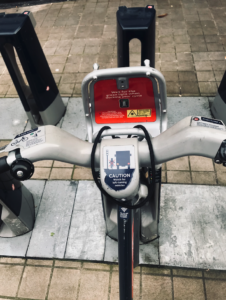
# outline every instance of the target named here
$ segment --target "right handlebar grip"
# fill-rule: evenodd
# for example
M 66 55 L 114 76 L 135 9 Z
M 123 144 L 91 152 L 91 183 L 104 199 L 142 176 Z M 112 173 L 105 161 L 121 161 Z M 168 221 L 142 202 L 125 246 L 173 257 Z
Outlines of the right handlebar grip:
M 5 172 L 9 170 L 10 168 L 10 166 L 8 164 L 6 158 L 7 160 L 7 156 L 3 156 L 5 157 L 1 157 L 0 160 L 0 174 Z

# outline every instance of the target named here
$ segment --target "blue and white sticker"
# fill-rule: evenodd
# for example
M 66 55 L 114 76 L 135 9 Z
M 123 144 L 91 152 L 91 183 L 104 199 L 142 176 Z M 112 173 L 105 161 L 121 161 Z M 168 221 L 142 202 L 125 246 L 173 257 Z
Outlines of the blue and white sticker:
M 197 126 L 209 128 L 213 128 L 213 129 L 225 131 L 225 126 L 223 122 L 221 120 L 213 119 L 205 117 L 197 116 L 193 116 L 192 119 L 191 126 L 193 127 Z
M 104 147 L 104 171 L 106 176 L 104 180 L 108 187 L 113 190 L 118 191 L 124 190 L 128 187 L 132 180 L 135 169 L 135 151 L 133 145 L 129 145 L 127 146 L 108 146 Z
M 18 148 L 24 148 L 24 149 L 32 147 L 40 144 L 45 143 L 45 127 L 43 126 L 44 127 L 39 127 L 32 130 L 27 131 L 16 136 L 7 146 L 3 151 L 6 152 L 8 152 Z

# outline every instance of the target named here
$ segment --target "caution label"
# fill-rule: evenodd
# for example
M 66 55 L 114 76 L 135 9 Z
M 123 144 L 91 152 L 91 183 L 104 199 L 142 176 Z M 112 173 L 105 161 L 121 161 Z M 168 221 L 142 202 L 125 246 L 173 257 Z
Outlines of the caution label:
M 109 188 L 115 191 L 119 191 L 124 190 L 129 186 L 132 181 L 133 176 L 135 169 L 135 151 L 133 145 L 129 145 L 127 146 L 114 146 L 104 147 L 104 156 L 103 154 L 104 162 L 104 171 L 106 175 L 104 181 Z M 126 216 L 123 218 L 127 218 Z
M 146 117 L 151 117 L 151 109 L 140 109 L 136 110 L 127 110 L 127 118 Z

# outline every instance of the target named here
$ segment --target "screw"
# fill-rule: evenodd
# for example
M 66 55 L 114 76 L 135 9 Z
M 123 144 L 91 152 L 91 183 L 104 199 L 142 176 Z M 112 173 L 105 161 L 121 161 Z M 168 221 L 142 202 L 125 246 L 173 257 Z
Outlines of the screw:
M 21 170 L 17 171 L 17 176 L 19 177 L 23 177 L 24 174 L 23 171 L 19 171 Z

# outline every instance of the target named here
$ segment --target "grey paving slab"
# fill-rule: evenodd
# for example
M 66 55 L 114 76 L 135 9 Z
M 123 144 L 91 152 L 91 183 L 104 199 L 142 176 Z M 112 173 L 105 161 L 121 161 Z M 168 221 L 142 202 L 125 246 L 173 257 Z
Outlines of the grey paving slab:
M 146 244 L 140 245 L 139 262 L 140 264 L 159 265 L 159 240 L 158 239 Z
M 142 264 L 159 265 L 159 252 L 158 250 L 159 246 L 159 242 L 160 241 L 156 240 L 150 243 L 140 245 L 139 254 L 139 263 Z M 118 262 L 118 242 L 114 240 L 107 236 L 106 237 L 106 242 L 104 260 L 106 262 Z
M 159 242 L 160 260 L 160 265 L 165 265 L 182 267 L 216 269 L 226 270 L 226 187 L 213 186 L 181 185 L 165 184 L 162 189 L 159 230 L 160 238 Z
M 70 224 L 78 183 L 74 181 L 47 181 L 42 198 L 36 221 L 31 238 L 27 254 L 27 257 L 59 258 L 64 258 Z
M 44 189 L 45 181 L 28 181 L 24 183 L 34 195 L 37 217 L 33 232 L 19 237 L 8 239 L 0 239 L 0 256 L 59 258 L 91 260 L 110 262 L 118 262 L 118 243 L 106 236 L 104 219 L 100 194 L 94 182 L 88 181 L 73 182 L 67 181 L 48 181 Z M 158 265 L 195 268 L 226 269 L 226 187 L 164 184 L 162 188 L 159 230 L 160 239 L 148 244 L 140 245 L 140 264 Z M 41 203 L 39 208 L 41 196 Z
M 70 98 L 65 116 L 61 128 L 70 133 L 83 140 L 87 140 L 87 133 L 85 117 L 83 106 L 82 98 Z
M 31 125 L 29 120 L 28 119 L 25 129 L 24 127 L 24 131 L 27 131 L 31 129 Z M 69 99 L 68 97 L 63 97 L 65 98 L 62 98 L 64 105 L 66 106 L 66 110 L 67 110 L 67 107 Z M 64 115 L 56 126 L 60 128 L 61 128 L 63 121 L 64 117 Z M 66 113 L 66 111 L 64 112 Z
M 168 110 L 167 108 L 168 124 L 168 128 L 172 127 L 175 124 L 184 118 L 188 116 L 195 115 L 207 117 L 212 118 L 209 105 L 208 97 L 169 97 L 167 98 L 168 102 L 167 104 Z
M 0 256 L 10 256 L 21 257 L 25 257 L 29 243 L 32 232 L 30 232 L 24 235 L 12 238 L 0 238 Z M 23 183 L 33 195 L 35 206 L 35 208 L 36 216 L 39 209 L 39 207 L 41 199 L 45 184 L 45 180 L 30 180 L 23 182 Z
M 0 139 L 10 139 L 15 137 L 15 135 L 24 131 L 31 129 L 29 121 L 27 123 L 27 117 L 19 98 L 2 98 L 0 101 Z M 168 127 L 172 126 L 179 121 L 189 115 L 200 115 L 208 117 L 212 117 L 211 116 L 208 97 L 168 97 Z M 87 134 L 85 118 L 83 107 L 82 98 L 62 98 L 67 107 L 65 115 L 58 124 L 57 127 L 60 127 L 70 133 L 84 140 L 87 140 Z
M 27 122 L 27 116 L 21 102 L 19 98 L 1 98 L 0 101 L 0 139 L 12 139 L 18 134 L 22 132 L 23 132 Z
M 215 97 L 208 97 L 210 107 L 210 109 L 215 99 Z
M 112 239 L 108 236 L 106 236 L 106 243 L 104 257 L 104 261 L 107 262 L 118 262 L 118 242 Z
M 101 196 L 99 190 L 93 181 L 80 181 L 78 187 L 72 218 L 69 234 L 65 258 L 76 259 L 99 260 L 104 260 L 105 242 L 105 224 L 104 220 Z

